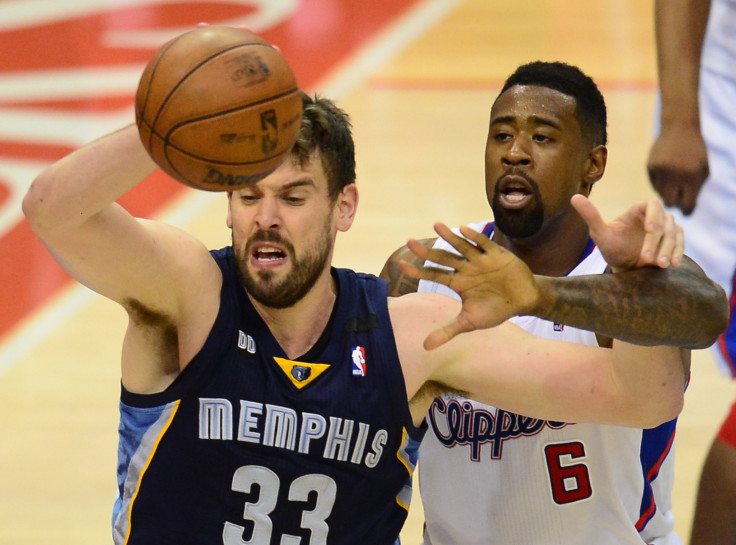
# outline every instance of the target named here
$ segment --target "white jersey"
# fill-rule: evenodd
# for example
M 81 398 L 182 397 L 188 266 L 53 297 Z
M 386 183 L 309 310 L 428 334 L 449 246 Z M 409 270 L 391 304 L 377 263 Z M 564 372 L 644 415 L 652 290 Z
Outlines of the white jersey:
M 732 79 L 736 78 L 736 0 L 712 0 L 707 30 L 704 38 L 702 58 L 701 62 L 702 67 Z
M 673 479 L 675 421 L 651 430 L 610 426 L 551 422 L 528 418 L 460 397 L 448 395 L 434 401 L 427 417 L 429 429 L 420 447 L 419 481 L 426 522 L 424 540 L 425 545 L 642 545 L 682 545 L 674 530 L 674 522 L 670 511 Z M 511 321 L 537 336 L 591 345 L 597 344 L 594 333 L 530 317 L 517 317 Z M 591 241 L 584 257 L 570 275 L 602 273 L 607 264 Z M 419 290 L 458 296 L 443 285 L 420 280 Z M 487 222 L 470 226 L 491 236 L 492 223 Z M 435 247 L 453 251 L 445 241 L 439 238 Z

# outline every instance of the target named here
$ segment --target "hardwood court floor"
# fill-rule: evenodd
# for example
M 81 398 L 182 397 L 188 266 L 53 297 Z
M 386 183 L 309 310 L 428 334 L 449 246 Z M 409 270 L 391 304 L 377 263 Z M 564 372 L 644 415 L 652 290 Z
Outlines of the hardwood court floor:
M 354 118 L 361 203 L 354 229 L 339 238 L 335 264 L 378 273 L 386 257 L 409 237 L 431 236 L 431 224 L 438 219 L 452 225 L 489 218 L 483 186 L 483 153 L 489 108 L 504 78 L 519 64 L 536 59 L 565 61 L 579 66 L 598 81 L 609 107 L 609 161 L 606 175 L 591 196 L 608 220 L 627 208 L 630 203 L 654 196 L 645 177 L 644 162 L 649 148 L 656 86 L 651 0 L 528 0 L 520 3 L 503 0 L 425 0 L 313 88 L 335 98 Z M 24 352 L 0 377 L 0 545 L 83 545 L 109 542 L 109 524 L 115 481 L 119 347 L 126 322 L 124 313 L 113 304 L 73 287 L 48 304 L 61 314 L 78 307 L 53 328 L 37 329 L 32 349 Z M 736 391 L 733 383 L 719 376 L 708 353 L 700 350 L 694 357 L 692 380 L 677 437 L 677 476 L 674 505 L 678 531 L 685 541 L 689 532 L 696 480 L 707 446 Z M 160 215 L 196 234 L 212 247 L 228 244 L 224 197 L 188 192 Z M 403 537 L 405 545 L 419 544 L 422 519 L 418 492 Z M 40 325 L 41 314 L 29 327 Z

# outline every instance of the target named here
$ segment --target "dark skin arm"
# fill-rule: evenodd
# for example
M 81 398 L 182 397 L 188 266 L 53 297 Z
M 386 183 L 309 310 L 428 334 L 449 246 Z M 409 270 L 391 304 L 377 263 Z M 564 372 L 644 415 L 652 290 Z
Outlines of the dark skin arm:
M 519 309 L 518 314 L 525 314 L 583 329 L 597 332 L 600 346 L 610 346 L 613 338 L 645 346 L 666 345 L 693 349 L 709 347 L 728 323 L 728 305 L 723 290 L 704 275 L 701 269 L 690 258 L 684 257 L 680 266 L 664 268 L 646 267 L 609 274 L 566 277 L 549 277 L 533 275 L 540 292 L 539 301 L 527 309 Z M 424 248 L 420 258 L 407 245 L 394 252 L 384 266 L 380 274 L 389 283 L 389 296 L 400 296 L 417 290 L 418 281 L 399 269 L 399 262 L 403 261 L 421 269 L 426 259 L 439 258 L 431 248 L 437 238 L 415 241 L 414 249 Z
M 424 265 L 424 259 L 419 258 L 411 251 L 406 244 L 393 253 L 385 263 L 379 276 L 388 282 L 388 295 L 392 297 L 396 297 L 417 291 L 419 280 L 403 273 L 399 267 L 399 262 L 403 261 L 411 264 L 418 268 Z M 432 248 L 437 238 L 418 239 L 418 242 L 428 250 Z

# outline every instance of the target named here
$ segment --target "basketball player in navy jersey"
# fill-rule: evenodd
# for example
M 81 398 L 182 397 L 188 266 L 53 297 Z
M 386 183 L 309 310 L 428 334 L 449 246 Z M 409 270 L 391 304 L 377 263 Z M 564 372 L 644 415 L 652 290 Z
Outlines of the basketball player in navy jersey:
M 130 317 L 122 351 L 118 492 L 113 521 L 114 542 L 119 545 L 202 544 L 391 544 L 397 539 L 409 506 L 416 448 L 424 418 L 437 393 L 450 389 L 527 414 L 558 420 L 657 425 L 681 411 L 684 373 L 678 348 L 617 343 L 613 348 L 584 347 L 535 338 L 504 319 L 549 297 L 564 297 L 564 282 L 536 280 L 520 260 L 490 244 L 467 252 L 468 263 L 485 275 L 481 284 L 463 289 L 464 313 L 479 329 L 426 351 L 424 338 L 458 315 L 462 305 L 449 297 L 428 294 L 388 299 L 384 280 L 330 266 L 336 234 L 351 227 L 358 202 L 352 137 L 348 117 L 328 100 L 305 97 L 301 134 L 289 158 L 265 179 L 228 194 L 227 226 L 232 230 L 232 246 L 211 252 L 189 234 L 163 223 L 135 218 L 114 202 L 155 170 L 132 125 L 104 137 L 63 158 L 38 176 L 24 199 L 24 211 L 33 228 L 60 264 L 81 283 L 122 305 Z M 682 250 L 676 229 L 660 229 L 652 241 L 640 221 L 621 239 L 628 255 L 636 257 L 647 239 L 658 253 L 678 259 Z M 488 304 L 490 288 L 509 293 L 507 307 Z M 580 312 L 592 312 L 599 301 L 579 296 Z M 451 282 L 462 281 L 469 274 L 459 270 Z M 666 222 L 663 215 L 655 220 L 661 228 Z
M 604 312 L 585 313 L 567 304 L 550 305 L 548 314 L 523 312 L 511 321 L 540 337 L 578 343 L 580 347 L 615 346 L 621 341 L 682 347 L 683 374 L 689 374 L 689 348 L 708 347 L 725 327 L 728 307 L 724 296 L 692 261 L 685 257 L 679 267 L 641 269 L 620 275 L 634 264 L 622 261 L 606 236 L 629 222 L 631 210 L 607 226 L 586 198 L 603 174 L 607 160 L 605 102 L 595 83 L 577 68 L 563 63 L 535 62 L 519 67 L 507 80 L 492 107 L 485 156 L 486 192 L 495 219 L 474 224 L 463 232 L 477 242 L 491 240 L 522 259 L 534 273 L 574 280 L 591 274 L 610 281 Z M 604 426 L 575 419 L 539 419 L 504 404 L 489 405 L 469 395 L 445 394 L 436 399 L 428 414 L 429 430 L 420 448 L 419 477 L 426 522 L 423 543 L 449 545 L 564 543 L 568 545 L 680 545 L 671 514 L 675 421 Z M 430 268 L 419 272 L 420 281 L 404 276 L 395 261 L 414 258 L 418 267 L 428 261 L 465 267 L 437 252 L 454 249 L 442 238 L 412 244 L 415 256 L 404 247 L 388 260 L 381 275 L 390 281 L 389 293 L 436 292 L 458 297 L 447 286 L 446 274 Z M 632 289 L 626 274 L 642 274 L 642 285 Z M 640 210 L 662 210 L 656 199 Z M 684 388 L 670 383 L 673 395 Z M 440 231 L 447 240 L 454 240 L 452 235 Z

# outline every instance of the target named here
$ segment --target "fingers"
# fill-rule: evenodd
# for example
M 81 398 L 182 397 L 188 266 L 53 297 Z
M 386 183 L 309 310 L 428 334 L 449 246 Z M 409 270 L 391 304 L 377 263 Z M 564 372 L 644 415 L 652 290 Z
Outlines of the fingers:
M 446 241 L 463 256 L 468 258 L 482 251 L 478 249 L 478 247 L 470 242 L 465 238 L 459 236 L 443 223 L 436 223 L 433 228 L 437 234 Z M 477 234 L 475 231 L 464 226 L 465 227 L 461 227 L 461 233 L 467 237 L 470 230 L 471 236 Z
M 681 227 L 676 224 L 671 213 L 666 212 L 658 199 L 652 199 L 647 203 L 644 224 L 646 234 L 642 245 L 641 258 L 643 262 L 665 268 L 671 264 L 678 267 L 681 262 L 684 250 L 684 239 Z
M 463 236 L 459 236 L 444 224 L 438 223 L 434 225 L 436 233 L 455 248 L 459 254 L 440 249 L 428 248 L 415 239 L 410 239 L 407 243 L 407 247 L 421 260 L 425 262 L 431 262 L 430 266 L 419 267 L 401 260 L 398 265 L 402 273 L 412 278 L 437 282 L 448 286 L 454 289 L 452 285 L 454 273 L 462 271 L 470 260 L 492 251 L 495 246 L 486 236 L 466 226 L 461 227 L 460 230 Z
M 463 257 L 447 251 L 439 249 L 430 249 L 426 247 L 421 243 L 414 239 L 410 239 L 407 243 L 408 248 L 420 259 L 426 261 L 430 261 L 439 265 L 456 270 L 460 267 L 465 260 Z
M 402 260 L 398 262 L 399 268 L 403 274 L 414 279 L 431 281 L 443 284 L 451 287 L 455 270 L 429 266 L 420 268 L 405 261 Z
M 709 173 L 707 160 L 694 170 L 687 170 L 661 166 L 649 168 L 649 175 L 652 186 L 659 194 L 666 207 L 677 207 L 686 215 L 691 215 L 696 205 L 699 192 Z
M 577 194 L 572 197 L 570 201 L 572 205 L 588 226 L 592 237 L 595 239 L 598 232 L 605 227 L 605 223 L 597 209 L 588 198 L 580 194 Z

